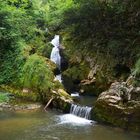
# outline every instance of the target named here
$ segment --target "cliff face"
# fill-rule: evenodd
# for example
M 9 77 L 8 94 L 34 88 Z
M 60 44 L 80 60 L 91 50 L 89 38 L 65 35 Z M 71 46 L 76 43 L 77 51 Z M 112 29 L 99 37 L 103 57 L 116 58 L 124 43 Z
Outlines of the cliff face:
M 105 56 L 107 55 L 97 53 L 93 51 L 81 50 L 81 52 L 76 51 L 71 55 L 70 56 L 68 69 L 67 70 L 63 72 L 64 84 L 69 91 L 74 89 L 79 91 L 79 92 L 83 94 L 98 95 L 102 92 L 106 90 L 110 87 L 110 84 L 116 80 L 123 81 L 121 80 L 126 80 L 130 73 L 130 67 L 129 67 L 126 65 L 118 64 L 118 61 L 113 59 L 111 56 Z

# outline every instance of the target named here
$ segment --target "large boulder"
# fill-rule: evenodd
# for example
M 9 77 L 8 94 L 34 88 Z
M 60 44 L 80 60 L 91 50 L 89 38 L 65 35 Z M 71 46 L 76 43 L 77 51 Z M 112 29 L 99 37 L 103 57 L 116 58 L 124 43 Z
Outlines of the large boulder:
M 97 120 L 100 122 L 108 123 L 114 125 L 114 126 L 118 126 L 129 130 L 133 130 L 139 132 L 140 132 L 140 87 L 136 87 L 132 86 L 129 79 L 128 81 L 124 82 L 116 82 L 112 83 L 111 87 L 106 91 L 102 93 L 101 93 L 96 102 L 95 105 L 94 109 L 92 111 L 92 119 Z

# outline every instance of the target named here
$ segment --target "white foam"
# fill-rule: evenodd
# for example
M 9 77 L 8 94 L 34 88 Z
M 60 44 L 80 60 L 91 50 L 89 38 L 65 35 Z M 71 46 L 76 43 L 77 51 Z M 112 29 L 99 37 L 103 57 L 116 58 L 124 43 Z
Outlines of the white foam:
M 62 75 L 60 73 L 58 76 L 57 74 L 54 80 L 54 81 L 58 81 L 57 80 L 61 83 L 62 83 Z
M 67 114 L 59 116 L 60 121 L 59 119 L 60 123 L 61 124 L 66 124 L 79 125 L 90 125 L 94 123 L 93 121 L 85 119 L 86 118 L 81 118 L 72 114 Z
M 79 93 L 71 93 L 71 96 L 74 97 L 79 97 Z
M 71 106 L 70 113 L 75 115 L 86 119 L 90 119 L 90 113 L 92 108 L 87 106 L 81 106 L 73 104 Z

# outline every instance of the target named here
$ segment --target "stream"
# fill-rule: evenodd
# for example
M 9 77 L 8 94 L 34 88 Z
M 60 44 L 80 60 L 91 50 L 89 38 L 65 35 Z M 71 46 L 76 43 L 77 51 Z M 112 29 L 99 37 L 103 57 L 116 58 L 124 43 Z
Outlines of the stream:
M 119 128 L 116 128 L 108 126 L 101 125 L 93 121 L 92 123 L 91 121 L 81 118 L 77 117 L 71 114 L 63 114 L 57 110 L 53 109 L 54 110 L 47 109 L 47 113 L 46 111 L 45 113 L 43 109 L 37 109 L 39 110 L 30 111 L 2 112 L 0 112 L 0 140 L 139 140 L 140 136 L 138 134 L 127 132 Z M 87 100 L 91 100 L 90 96 Z M 84 102 L 82 101 L 85 105 L 85 100 Z

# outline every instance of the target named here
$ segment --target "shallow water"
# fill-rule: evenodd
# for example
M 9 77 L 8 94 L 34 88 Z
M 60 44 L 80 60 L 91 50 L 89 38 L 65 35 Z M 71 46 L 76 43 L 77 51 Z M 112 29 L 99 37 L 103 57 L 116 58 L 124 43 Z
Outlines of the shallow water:
M 80 96 L 79 101 L 80 104 L 86 106 L 92 107 L 97 98 L 98 97 L 88 96 Z
M 100 125 L 94 122 L 79 118 L 70 114 L 61 114 L 54 110 L 47 110 L 47 112 L 44 112 L 44 110 L 38 110 L 34 111 L 14 112 L 0 112 L 0 140 L 139 140 L 140 138 L 137 134 L 133 134 L 123 131 L 122 129 L 109 127 L 107 126 Z

